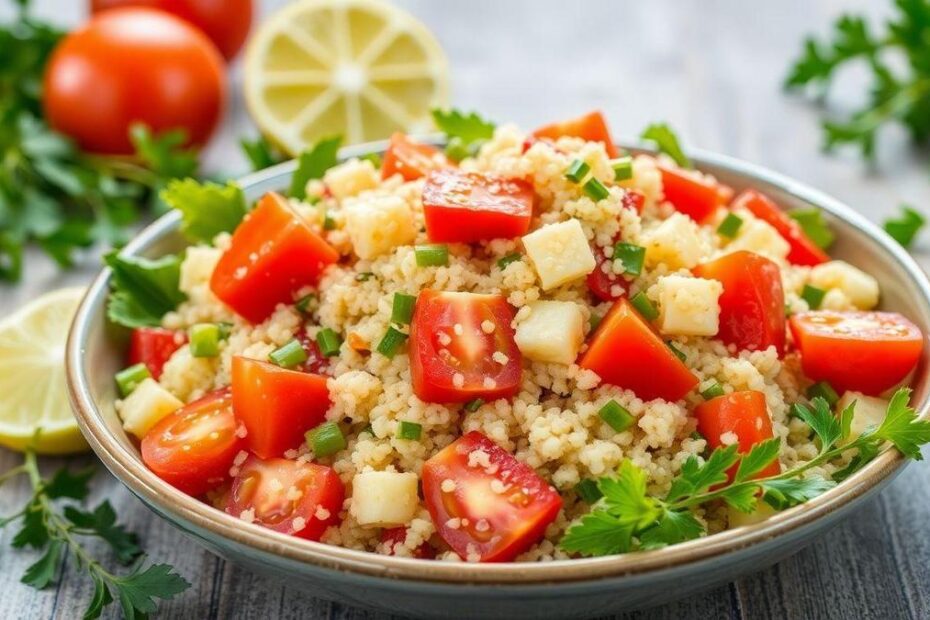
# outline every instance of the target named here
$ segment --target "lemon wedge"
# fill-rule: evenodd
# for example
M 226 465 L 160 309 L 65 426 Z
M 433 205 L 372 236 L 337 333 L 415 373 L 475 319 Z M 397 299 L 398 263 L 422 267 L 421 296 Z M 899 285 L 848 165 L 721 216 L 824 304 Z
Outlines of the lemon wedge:
M 247 108 L 260 129 L 273 143 L 294 156 L 322 138 L 340 134 L 348 144 L 386 138 L 395 130 L 424 131 L 432 127 L 430 110 L 448 105 L 448 64 L 444 53 L 432 33 L 409 13 L 380 0 L 297 0 L 271 15 L 254 34 L 246 51 L 244 85 Z
M 42 429 L 34 449 L 40 454 L 61 454 L 85 451 L 88 447 L 73 416 L 67 394 L 64 361 L 65 343 L 73 316 L 84 293 L 84 288 L 66 288 L 45 294 L 31 302 L 0 322 L 0 445 L 21 451 L 31 443 L 37 430 Z

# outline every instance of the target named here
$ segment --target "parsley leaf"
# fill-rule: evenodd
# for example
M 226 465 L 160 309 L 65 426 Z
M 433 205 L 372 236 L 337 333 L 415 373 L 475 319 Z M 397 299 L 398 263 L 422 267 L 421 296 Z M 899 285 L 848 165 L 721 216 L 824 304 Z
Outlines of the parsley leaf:
M 883 224 L 884 230 L 902 246 L 906 248 L 910 247 L 917 235 L 926 223 L 924 216 L 912 208 L 906 205 L 900 205 L 901 215 L 897 218 L 890 218 L 885 220 Z
M 666 123 L 656 123 L 648 126 L 642 133 L 640 137 L 645 140 L 649 140 L 655 143 L 659 151 L 671 157 L 677 164 L 683 168 L 693 168 L 692 163 L 682 149 L 677 136 L 671 128 Z
M 123 613 L 126 618 L 135 618 L 142 614 L 151 614 L 157 610 L 156 599 L 168 600 L 190 587 L 190 583 L 175 572 L 172 566 L 165 564 L 154 564 L 143 570 L 139 567 L 129 575 L 114 579 L 113 581 Z
M 269 143 L 264 136 L 260 136 L 254 140 L 244 139 L 240 140 L 240 146 L 250 163 L 253 171 L 259 171 L 285 161 L 285 157 L 281 154 L 279 150 Z
M 632 546 L 633 526 L 628 523 L 621 523 L 617 517 L 602 510 L 596 510 L 583 516 L 578 524 L 569 528 L 559 545 L 567 552 L 579 554 L 585 556 L 596 556 L 609 555 L 628 552 Z
M 435 124 L 450 139 L 445 153 L 456 162 L 466 157 L 475 155 L 481 144 L 492 138 L 496 125 L 492 122 L 479 116 L 476 112 L 465 113 L 455 109 L 444 111 L 440 109 L 433 109 L 432 114 Z
M 105 262 L 113 271 L 112 288 L 108 302 L 107 311 L 109 319 L 115 323 L 129 327 L 141 327 L 158 325 L 163 315 L 177 307 L 186 297 L 179 289 L 181 256 L 175 255 L 167 255 L 157 259 L 149 259 L 124 256 L 112 252 L 105 257 Z
M 14 537 L 11 543 L 14 548 L 22 548 L 28 546 L 38 549 L 42 548 L 48 543 L 50 536 L 48 528 L 44 520 L 43 509 L 41 504 L 34 500 L 27 505 L 22 517 L 21 528 Z
M 79 500 L 86 498 L 89 493 L 89 488 L 88 483 L 95 473 L 94 467 L 86 467 L 86 468 L 73 472 L 66 468 L 62 468 L 56 471 L 51 478 L 44 486 L 44 492 L 50 499 L 67 498 Z
M 780 451 L 781 443 L 779 439 L 775 438 L 757 444 L 753 446 L 749 453 L 741 457 L 737 472 L 734 479 L 738 482 L 752 478 L 776 460 Z
M 808 209 L 795 209 L 788 212 L 788 215 L 798 223 L 807 237 L 822 249 L 828 249 L 834 242 L 835 236 L 823 219 L 821 211 L 815 208 Z
M 738 446 L 734 445 L 715 449 L 702 466 L 694 455 L 690 456 L 683 465 L 680 476 L 673 481 L 665 501 L 670 502 L 676 501 L 685 496 L 702 493 L 712 486 L 725 482 L 727 478 L 727 470 L 735 464 L 739 457 L 737 453 Z
M 646 476 L 644 472 L 627 460 L 621 464 L 617 478 L 601 478 L 598 482 L 598 487 L 603 495 L 603 501 L 608 512 L 615 517 L 621 525 L 628 524 L 638 529 L 652 525 L 661 514 L 661 510 L 653 499 L 646 495 Z
M 889 403 L 885 417 L 881 424 L 871 432 L 865 431 L 864 436 L 885 440 L 890 442 L 907 457 L 917 460 L 922 460 L 920 446 L 930 442 L 930 421 L 918 420 L 916 413 L 908 404 L 911 389 L 899 389 L 893 396 Z
M 306 199 L 306 186 L 309 181 L 315 179 L 321 179 L 326 171 L 338 163 L 337 155 L 342 141 L 341 135 L 320 140 L 312 147 L 301 154 L 298 159 L 298 168 L 293 174 L 289 195 L 295 199 L 302 200 Z
M 742 485 L 737 485 L 726 488 L 721 494 L 721 498 L 728 505 L 744 513 L 751 513 L 756 509 L 758 501 L 759 486 L 751 484 L 746 484 Z
M 163 200 L 167 205 L 180 211 L 182 216 L 181 230 L 190 239 L 197 242 L 211 243 L 214 237 L 220 233 L 233 231 L 245 216 L 247 209 L 245 198 L 241 189 L 233 181 L 223 185 L 210 182 L 201 183 L 191 179 L 172 181 L 161 194 Z
M 761 482 L 760 486 L 764 494 L 763 499 L 774 508 L 781 510 L 808 501 L 837 485 L 834 481 L 814 476 L 807 478 L 791 478 L 770 480 Z
M 60 540 L 52 540 L 48 545 L 44 554 L 40 559 L 26 569 L 21 581 L 23 583 L 37 589 L 43 589 L 53 581 L 58 571 L 66 546 L 64 541 Z
M 639 536 L 641 548 L 646 549 L 653 549 L 697 538 L 704 534 L 704 528 L 690 511 L 670 511 L 666 510 L 663 514 L 656 525 L 642 532 Z
M 83 511 L 73 506 L 64 507 L 64 515 L 75 527 L 81 529 L 85 533 L 91 534 L 99 537 L 108 543 L 116 554 L 119 561 L 124 564 L 128 564 L 137 557 L 142 551 L 138 544 L 138 539 L 136 535 L 125 530 L 123 526 L 117 524 L 115 511 L 109 501 L 104 501 L 92 512 Z
M 827 401 L 821 397 L 816 397 L 811 402 L 809 406 L 797 402 L 794 408 L 795 414 L 808 424 L 820 440 L 822 453 L 829 451 L 842 436 L 842 430 L 841 423 L 833 413 Z

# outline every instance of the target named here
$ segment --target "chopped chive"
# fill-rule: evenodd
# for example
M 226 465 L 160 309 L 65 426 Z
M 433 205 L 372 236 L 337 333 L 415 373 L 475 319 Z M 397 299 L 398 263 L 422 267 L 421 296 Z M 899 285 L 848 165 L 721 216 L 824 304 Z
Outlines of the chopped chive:
M 419 440 L 422 432 L 422 424 L 406 421 L 400 421 L 397 430 L 396 435 L 399 439 L 410 440 Z
M 626 409 L 614 400 L 610 400 L 600 409 L 598 413 L 602 420 L 617 432 L 622 432 L 628 429 L 634 424 L 635 420 L 634 416 Z
M 805 284 L 800 295 L 807 303 L 811 310 L 815 310 L 820 307 L 826 294 L 825 290 L 806 284 Z
M 646 319 L 650 321 L 656 319 L 659 315 L 658 310 L 650 299 L 646 295 L 644 292 L 640 291 L 630 299 L 630 302 L 639 313 Z
M 269 360 L 280 367 L 288 369 L 293 368 L 302 363 L 308 359 L 308 355 L 301 344 L 297 339 L 293 339 L 288 342 L 269 354 Z
M 217 325 L 219 332 L 219 336 L 222 341 L 228 339 L 231 334 L 234 325 L 229 322 L 218 322 Z
M 522 257 L 520 253 L 514 252 L 504 256 L 497 261 L 497 266 L 502 270 L 512 263 L 520 261 Z
M 360 282 L 364 282 L 374 277 L 374 274 L 371 272 L 363 272 L 356 274 L 355 279 Z
M 469 412 L 476 412 L 479 408 L 485 404 L 484 400 L 480 398 L 477 398 L 471 401 L 470 401 L 465 404 L 464 409 Z
M 603 318 L 602 316 L 592 313 L 589 319 L 590 331 L 595 331 L 600 324 Z
M 368 433 L 374 437 L 375 435 L 372 425 L 369 422 L 360 432 Z
M 631 156 L 626 156 L 613 160 L 611 163 L 615 177 L 615 181 L 625 181 L 633 178 L 633 169 L 632 165 L 633 161 Z
M 832 407 L 839 401 L 839 396 L 832 386 L 827 381 L 820 381 L 810 386 L 806 392 L 809 399 L 820 397 L 827 401 L 830 407 Z
M 591 177 L 583 186 L 584 193 L 593 200 L 598 201 L 605 199 L 609 196 L 609 191 L 598 179 Z
M 833 243 L 835 236 L 829 227 L 824 221 L 820 210 L 816 208 L 806 208 L 804 209 L 795 209 L 788 212 L 788 215 L 798 223 L 805 234 L 811 241 L 822 249 L 826 249 Z
M 199 323 L 192 326 L 189 331 L 189 344 L 191 355 L 194 357 L 204 358 L 217 356 L 219 353 L 220 329 L 218 325 L 211 323 Z
M 445 148 L 445 153 L 448 158 L 457 163 L 468 157 L 470 153 L 467 143 L 460 136 L 452 136 L 449 140 Z
M 338 354 L 342 341 L 339 335 L 330 328 L 323 328 L 317 335 L 316 339 L 322 355 L 326 357 L 330 357 Z
M 386 357 L 392 359 L 409 336 L 391 326 L 387 331 L 377 346 L 377 351 Z
M 393 297 L 392 307 L 391 322 L 396 324 L 405 325 L 410 323 L 412 319 L 417 298 L 416 296 L 400 293 L 395 293 Z
M 569 166 L 565 173 L 565 177 L 571 181 L 577 184 L 582 182 L 590 171 L 590 166 L 582 160 L 576 158 Z
M 327 421 L 304 434 L 308 446 L 313 450 L 315 457 L 324 457 L 335 453 L 345 448 L 347 444 L 344 436 L 339 426 L 335 422 Z
M 334 219 L 328 214 L 324 214 L 323 222 L 322 226 L 324 230 L 329 231 L 336 229 L 336 223 Z
M 699 387 L 701 395 L 705 400 L 709 400 L 721 396 L 725 394 L 723 387 L 715 380 L 710 380 L 703 383 Z
M 574 490 L 583 501 L 588 504 L 595 504 L 603 495 L 598 487 L 597 483 L 593 480 L 589 479 L 582 479 L 574 488 Z
M 735 238 L 743 223 L 743 219 L 733 213 L 728 213 L 727 215 L 717 228 L 717 233 L 728 238 Z
M 667 341 L 666 344 L 669 348 L 675 355 L 680 361 L 684 362 L 688 359 L 684 352 L 679 349 L 672 341 Z
M 706 442 L 706 439 L 701 433 L 697 431 L 693 431 L 690 435 L 690 438 L 694 440 L 705 440 Z
M 298 299 L 295 303 L 295 307 L 300 313 L 305 315 L 309 313 L 311 303 L 315 300 L 315 295 L 311 293 L 304 296 Z
M 438 266 L 447 266 L 449 261 L 448 248 L 444 245 L 416 245 L 414 251 L 417 266 L 421 267 Z
M 116 373 L 114 377 L 120 393 L 123 398 L 132 393 L 139 384 L 146 379 L 151 377 L 151 374 L 147 367 L 144 363 L 139 363 L 126 368 Z
M 370 161 L 376 169 L 380 169 L 382 166 L 382 159 L 380 155 L 376 153 L 369 153 L 360 157 L 360 161 Z
M 612 258 L 614 260 L 619 260 L 622 264 L 624 269 L 624 273 L 636 276 L 640 275 L 642 271 L 646 249 L 645 247 L 627 243 L 620 242 L 615 245 Z

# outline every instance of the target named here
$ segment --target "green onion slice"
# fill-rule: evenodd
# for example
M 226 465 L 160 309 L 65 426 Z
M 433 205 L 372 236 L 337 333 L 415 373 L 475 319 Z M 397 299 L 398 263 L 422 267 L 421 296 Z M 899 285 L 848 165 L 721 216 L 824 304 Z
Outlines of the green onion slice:
M 717 228 L 717 233 L 730 239 L 735 238 L 743 223 L 743 219 L 733 213 L 728 213 L 727 215 Z
M 342 341 L 339 335 L 330 328 L 323 328 L 317 335 L 316 339 L 322 355 L 326 357 L 330 357 L 338 354 Z
M 126 368 L 116 373 L 114 377 L 120 393 L 122 397 L 126 397 L 135 390 L 141 382 L 152 376 L 145 363 L 139 363 Z
M 422 433 L 422 424 L 406 421 L 400 421 L 397 430 L 396 435 L 399 439 L 410 440 L 419 440 Z
M 395 293 L 393 297 L 392 307 L 391 322 L 396 324 L 405 325 L 410 323 L 412 319 L 417 298 L 416 296 L 410 295 L 403 293 Z
M 618 260 L 622 263 L 625 273 L 635 276 L 641 275 L 643 266 L 646 248 L 641 246 L 622 242 L 615 244 L 612 260 Z
M 720 383 L 712 379 L 707 381 L 706 381 L 699 386 L 700 392 L 702 396 L 706 401 L 724 395 L 724 390 Z
M 805 284 L 800 295 L 807 303 L 811 310 L 815 310 L 820 307 L 826 294 L 826 291 L 817 287 Z
M 195 357 L 207 358 L 219 355 L 219 342 L 221 338 L 220 328 L 217 324 L 209 323 L 200 323 L 192 326 L 189 331 L 189 344 L 191 355 Z
M 583 190 L 585 194 L 593 200 L 598 201 L 605 199 L 609 196 L 609 192 L 605 186 L 597 179 L 592 177 L 583 186 Z
M 449 262 L 449 258 L 448 247 L 444 245 L 433 244 L 431 245 L 419 245 L 415 246 L 415 257 L 417 266 L 421 267 L 440 266 L 447 266 Z
M 377 351 L 386 357 L 392 359 L 407 339 L 408 335 L 390 326 L 384 336 L 377 346 Z
M 308 359 L 308 355 L 301 344 L 297 339 L 293 339 L 288 342 L 269 354 L 269 360 L 280 367 L 288 369 L 293 368 L 302 363 Z
M 471 401 L 470 401 L 465 404 L 464 409 L 469 412 L 474 412 L 478 410 L 482 406 L 486 403 L 482 398 L 477 398 Z
M 599 416 L 612 428 L 617 432 L 623 432 L 632 426 L 635 421 L 635 417 L 626 409 L 614 400 L 609 400 L 598 412 Z
M 590 166 L 582 160 L 576 158 L 569 166 L 565 173 L 565 177 L 571 181 L 577 184 L 583 181 L 590 171 Z
M 313 450 L 315 457 L 324 457 L 335 453 L 345 448 L 347 444 L 344 436 L 339 426 L 334 422 L 328 421 L 307 432 L 305 436 L 307 444 Z
M 611 161 L 611 165 L 613 169 L 615 177 L 615 181 L 625 181 L 633 178 L 633 160 L 631 156 L 626 156 Z
M 640 291 L 630 299 L 630 302 L 639 313 L 646 319 L 650 321 L 656 319 L 659 315 L 658 310 L 651 300 L 646 295 L 644 292 Z

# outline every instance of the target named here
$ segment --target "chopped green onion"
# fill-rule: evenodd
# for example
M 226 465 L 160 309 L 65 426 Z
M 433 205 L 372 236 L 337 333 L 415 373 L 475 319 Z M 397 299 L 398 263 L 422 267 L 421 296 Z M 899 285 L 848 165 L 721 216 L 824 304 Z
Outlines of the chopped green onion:
M 304 296 L 298 299 L 295 304 L 296 309 L 301 313 L 305 315 L 309 313 L 311 304 L 315 299 L 315 295 L 311 293 Z
M 477 398 L 471 401 L 470 401 L 465 404 L 464 409 L 469 412 L 476 412 L 479 408 L 485 404 L 484 400 L 480 398 Z
M 646 319 L 650 321 L 656 319 L 659 315 L 658 310 L 650 299 L 646 295 L 644 292 L 640 291 L 630 299 L 630 302 L 639 313 Z
M 335 221 L 328 213 L 324 215 L 322 228 L 327 231 L 335 230 L 336 226 Z
M 514 252 L 504 256 L 497 261 L 497 266 L 502 270 L 506 268 L 509 265 L 514 262 L 520 261 L 522 257 L 520 253 Z
M 696 431 L 695 431 L 690 434 L 690 438 L 694 440 L 705 440 L 706 442 L 706 439 L 700 432 Z
M 589 479 L 582 479 L 574 488 L 574 490 L 583 501 L 588 504 L 595 504 L 603 495 L 598 487 L 597 483 L 593 480 Z
M 669 348 L 675 355 L 679 360 L 683 362 L 687 361 L 687 357 L 684 352 L 679 349 L 672 341 L 667 341 L 666 343 Z
M 189 331 L 189 337 L 190 341 L 189 346 L 192 357 L 206 358 L 218 356 L 219 352 L 220 330 L 218 325 L 211 323 L 200 323 L 192 326 Z
M 419 440 L 422 432 L 422 424 L 406 421 L 400 421 L 397 430 L 396 435 L 399 439 L 410 440 Z
M 313 450 L 315 457 L 324 457 L 335 453 L 345 448 L 347 444 L 344 436 L 339 426 L 334 422 L 328 421 L 307 432 L 305 436 L 307 444 Z
M 590 331 L 595 331 L 598 327 L 603 319 L 603 317 L 599 315 L 592 313 L 589 320 Z
M 925 225 L 926 220 L 923 215 L 907 205 L 901 205 L 901 216 L 897 218 L 889 218 L 883 222 L 883 227 L 885 231 L 901 245 L 906 248 L 909 247 L 920 230 Z
M 382 166 L 382 159 L 380 155 L 376 153 L 369 153 L 360 157 L 360 161 L 370 161 L 376 169 L 380 169 Z
M 414 247 L 416 263 L 418 267 L 440 266 L 447 266 L 449 261 L 448 247 L 444 245 L 418 245 Z
M 468 157 L 471 154 L 467 143 L 460 136 L 452 136 L 449 140 L 445 148 L 445 153 L 448 158 L 457 163 Z
M 832 407 L 838 402 L 839 396 L 832 386 L 827 381 L 820 381 L 810 386 L 807 390 L 807 395 L 809 399 L 813 399 L 817 397 L 823 398 Z
M 720 383 L 715 380 L 710 380 L 705 382 L 699 387 L 702 396 L 706 401 L 724 395 L 724 390 Z
M 717 228 L 717 233 L 728 238 L 735 238 L 743 223 L 743 219 L 733 213 L 728 213 L 727 215 Z
M 609 192 L 605 186 L 597 179 L 592 177 L 583 186 L 583 190 L 585 194 L 593 200 L 598 201 L 605 199 L 609 196 Z
M 613 260 L 619 260 L 622 264 L 624 269 L 624 273 L 635 276 L 640 275 L 642 271 L 646 249 L 645 247 L 640 246 L 623 242 L 620 242 L 615 245 L 612 257 Z
M 569 166 L 565 173 L 565 177 L 571 181 L 577 184 L 583 181 L 590 171 L 590 166 L 582 160 L 576 159 Z
M 317 335 L 316 339 L 322 355 L 326 357 L 330 357 L 338 354 L 342 341 L 339 335 L 330 328 L 323 328 Z
M 151 374 L 147 367 L 144 363 L 139 363 L 126 368 L 116 373 L 115 378 L 121 396 L 125 397 L 132 393 L 139 384 L 146 379 L 151 377 Z
M 392 359 L 409 336 L 391 326 L 388 329 L 384 336 L 377 346 L 377 351 L 386 357 Z
M 217 325 L 219 332 L 219 336 L 222 341 L 228 339 L 231 334 L 234 325 L 229 322 L 218 322 Z
M 405 325 L 410 323 L 412 319 L 417 298 L 416 296 L 400 293 L 395 293 L 393 297 L 392 307 L 391 322 L 396 324 Z
M 824 221 L 823 222 L 821 211 L 816 208 L 810 208 L 806 209 L 797 209 L 789 211 L 788 215 L 798 222 L 806 236 L 822 249 L 827 249 L 833 242 L 836 237 Z
M 369 423 L 359 432 L 369 433 L 373 438 L 375 435 L 372 425 Z
M 293 368 L 302 363 L 308 359 L 308 355 L 301 344 L 297 339 L 293 339 L 288 342 L 269 354 L 269 360 L 280 367 L 288 369 Z
M 632 426 L 635 421 L 635 417 L 626 409 L 614 400 L 609 400 L 598 412 L 599 416 L 612 428 L 617 432 L 623 432 Z
M 611 163 L 615 176 L 615 181 L 625 181 L 633 178 L 633 160 L 631 156 L 626 156 L 613 160 Z
M 815 310 L 819 308 L 825 296 L 826 291 L 817 287 L 805 284 L 803 288 L 800 296 L 807 302 L 810 309 Z
M 361 272 L 355 275 L 356 281 L 363 282 L 367 281 L 375 275 L 371 272 Z

